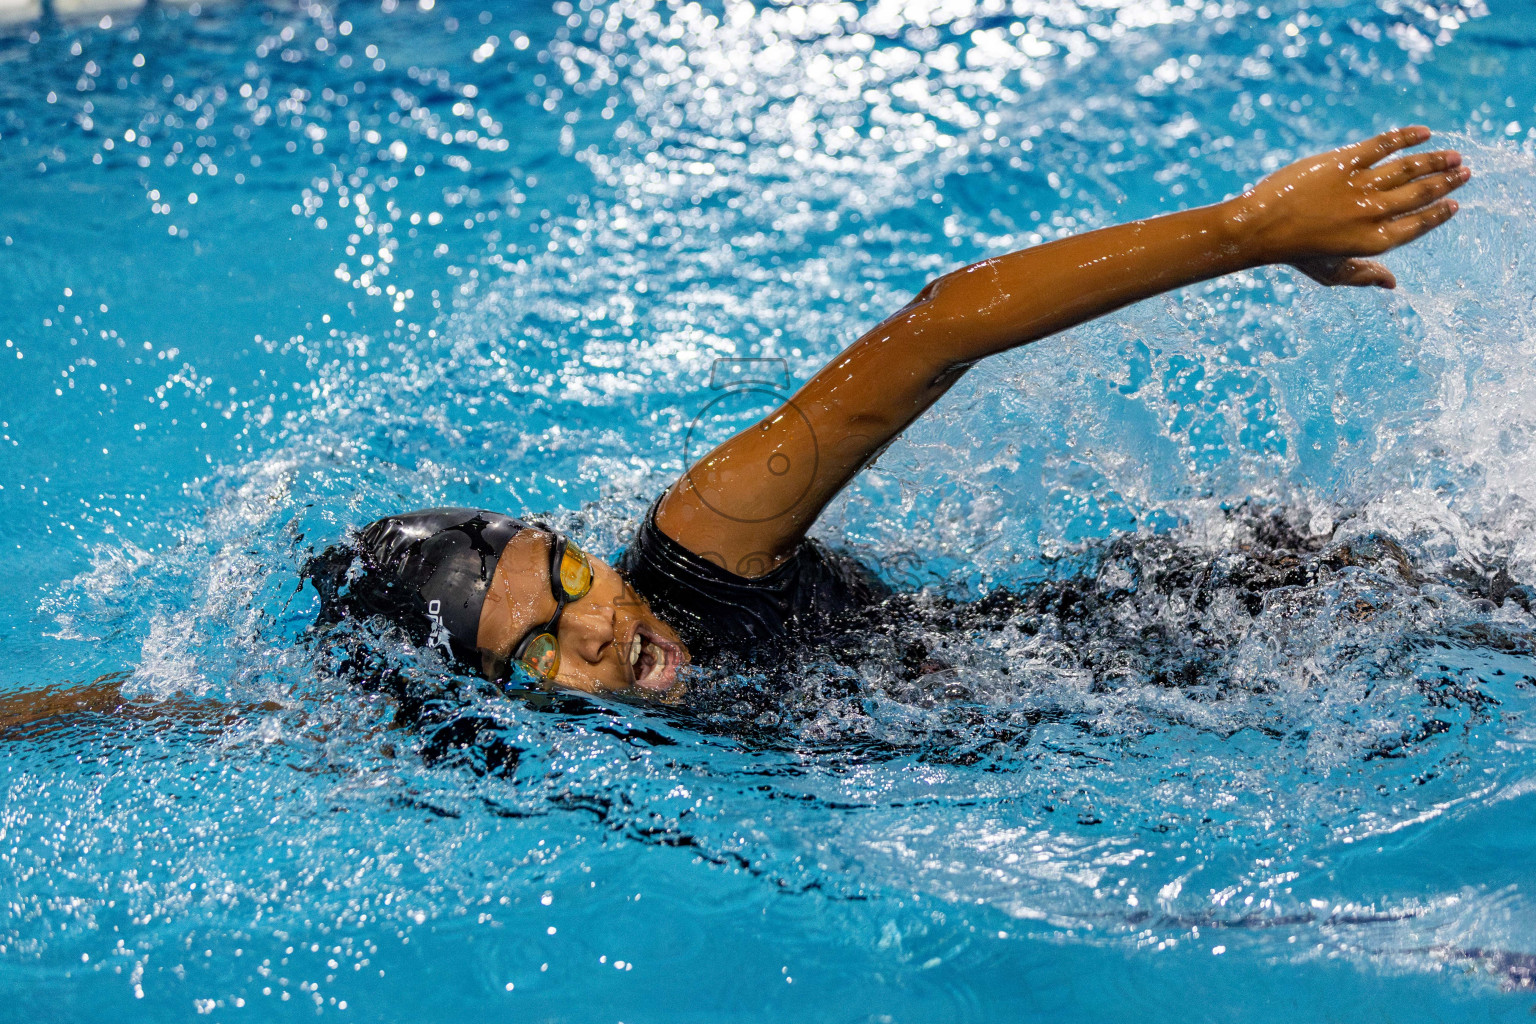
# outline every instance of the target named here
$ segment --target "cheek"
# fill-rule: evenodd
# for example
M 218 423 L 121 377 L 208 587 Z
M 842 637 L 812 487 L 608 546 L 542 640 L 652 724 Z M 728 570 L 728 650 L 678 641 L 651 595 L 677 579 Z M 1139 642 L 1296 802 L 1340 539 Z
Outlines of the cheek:
M 633 619 L 654 619 L 654 615 L 651 611 L 648 602 L 626 583 L 621 583 L 619 587 L 618 596 L 616 601 L 618 609 Z
M 647 625 L 663 638 L 670 641 L 681 645 L 681 639 L 671 625 L 654 614 L 648 606 L 644 606 L 644 614 L 643 618 Z

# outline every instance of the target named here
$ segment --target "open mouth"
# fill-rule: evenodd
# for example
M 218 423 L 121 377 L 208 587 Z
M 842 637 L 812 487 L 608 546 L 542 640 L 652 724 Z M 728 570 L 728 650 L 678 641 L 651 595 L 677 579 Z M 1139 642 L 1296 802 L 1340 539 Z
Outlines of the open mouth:
M 658 692 L 670 690 L 676 682 L 678 669 L 683 659 L 681 650 L 676 644 L 653 635 L 639 626 L 630 642 L 629 662 L 634 684 L 643 689 Z

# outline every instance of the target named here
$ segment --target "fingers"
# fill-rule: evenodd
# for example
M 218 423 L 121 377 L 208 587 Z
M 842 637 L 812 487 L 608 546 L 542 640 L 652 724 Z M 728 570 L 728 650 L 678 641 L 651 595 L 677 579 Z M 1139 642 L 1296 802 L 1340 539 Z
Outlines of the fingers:
M 1389 223 L 1383 230 L 1391 248 L 1398 247 L 1423 235 L 1449 220 L 1460 209 L 1454 199 L 1442 199 L 1416 212 L 1401 217 Z
M 1452 150 L 1434 152 L 1401 157 L 1368 172 L 1361 178 L 1372 186 L 1384 192 L 1430 174 L 1451 170 L 1461 166 L 1462 160 L 1460 153 Z
M 1397 151 L 1426 141 L 1430 136 L 1430 130 L 1424 126 L 1411 126 L 1406 128 L 1391 130 L 1343 149 L 1352 168 L 1357 170 L 1369 167 Z
M 1413 181 L 1382 195 L 1387 213 L 1391 216 L 1425 207 L 1460 187 L 1470 178 L 1470 170 L 1464 166 Z

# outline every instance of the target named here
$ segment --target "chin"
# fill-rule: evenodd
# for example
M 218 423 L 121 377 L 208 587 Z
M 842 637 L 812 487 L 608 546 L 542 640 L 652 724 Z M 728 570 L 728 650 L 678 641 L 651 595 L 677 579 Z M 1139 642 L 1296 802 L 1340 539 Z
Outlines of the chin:
M 638 685 L 625 679 L 607 679 L 557 680 L 554 686 L 600 696 L 609 696 L 631 698 L 660 703 L 675 703 L 681 700 L 687 691 L 686 681 L 681 678 L 673 679 L 665 689 Z

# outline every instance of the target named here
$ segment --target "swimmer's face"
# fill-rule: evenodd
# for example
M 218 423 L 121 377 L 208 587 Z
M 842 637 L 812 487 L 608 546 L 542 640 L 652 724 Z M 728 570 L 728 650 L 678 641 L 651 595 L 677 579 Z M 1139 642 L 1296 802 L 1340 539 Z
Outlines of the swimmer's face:
M 556 685 L 593 693 L 626 693 L 673 700 L 682 694 L 677 671 L 688 662 L 688 653 L 675 632 L 651 611 L 648 604 L 608 565 L 592 557 L 593 583 L 587 595 L 566 604 L 556 630 L 561 658 Z M 502 552 L 483 607 L 477 637 L 487 675 L 495 677 L 530 631 L 541 628 L 554 616 L 557 606 L 549 578 L 551 534 L 529 528 L 514 536 Z

